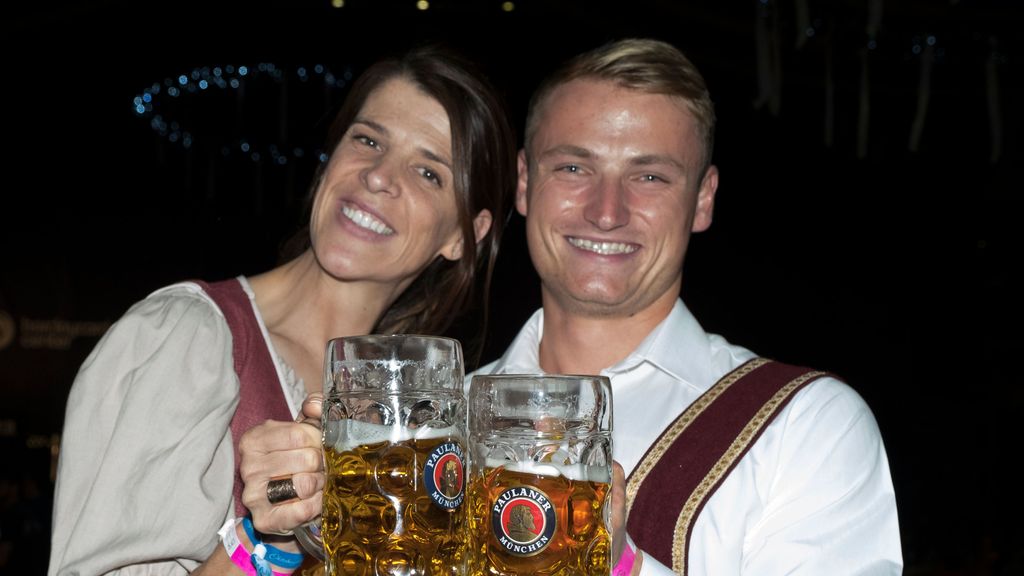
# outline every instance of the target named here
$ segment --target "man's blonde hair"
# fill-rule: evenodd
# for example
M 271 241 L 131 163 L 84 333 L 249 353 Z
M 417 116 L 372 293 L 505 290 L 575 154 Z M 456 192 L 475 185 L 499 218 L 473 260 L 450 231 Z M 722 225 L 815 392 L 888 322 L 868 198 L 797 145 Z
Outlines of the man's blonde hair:
M 649 39 L 623 39 L 602 46 L 576 56 L 557 69 L 544 80 L 533 94 L 528 109 L 525 136 L 527 154 L 547 100 L 558 87 L 574 80 L 585 79 L 608 81 L 627 89 L 648 93 L 678 97 L 684 102 L 695 118 L 703 150 L 699 173 L 703 175 L 710 163 L 714 144 L 715 112 L 704 78 L 690 60 L 675 47 L 665 42 Z

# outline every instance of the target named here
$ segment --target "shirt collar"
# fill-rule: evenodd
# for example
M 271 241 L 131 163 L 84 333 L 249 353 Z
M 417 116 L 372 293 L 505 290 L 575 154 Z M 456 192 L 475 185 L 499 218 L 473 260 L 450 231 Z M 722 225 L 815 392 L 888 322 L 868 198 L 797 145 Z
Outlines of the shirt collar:
M 708 336 L 695 318 L 682 301 L 678 299 L 670 313 L 640 344 L 631 354 L 618 363 L 601 372 L 609 376 L 628 372 L 646 361 L 676 379 L 700 390 L 706 390 L 718 379 L 711 365 L 711 353 Z M 539 309 L 528 320 L 494 368 L 494 373 L 540 373 L 539 358 L 539 344 L 543 331 L 543 310 Z
M 612 367 L 607 368 L 604 372 L 611 375 L 627 372 L 645 362 L 650 364 L 677 380 L 701 390 L 707 390 L 716 380 L 710 361 L 711 354 L 708 336 L 692 314 L 681 300 L 677 299 L 669 314 L 637 347 L 630 355 Z

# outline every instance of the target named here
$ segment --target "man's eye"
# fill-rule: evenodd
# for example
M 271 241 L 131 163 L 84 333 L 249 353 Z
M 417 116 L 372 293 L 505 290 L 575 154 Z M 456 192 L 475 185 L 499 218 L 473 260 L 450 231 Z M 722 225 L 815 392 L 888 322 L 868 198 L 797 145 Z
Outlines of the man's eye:
M 652 174 L 644 174 L 641 178 L 642 181 L 647 182 L 656 182 L 663 183 L 667 182 L 667 180 L 659 176 Z
M 569 164 L 559 167 L 557 170 L 570 173 L 580 173 L 580 166 L 573 164 Z

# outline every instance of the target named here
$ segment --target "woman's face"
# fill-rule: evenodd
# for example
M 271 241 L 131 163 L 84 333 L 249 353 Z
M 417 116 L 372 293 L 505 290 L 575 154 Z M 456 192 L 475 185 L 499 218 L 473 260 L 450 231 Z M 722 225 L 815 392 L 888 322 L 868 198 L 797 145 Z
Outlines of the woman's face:
M 405 78 L 397 77 L 383 83 L 372 92 L 333 153 L 315 197 L 310 225 L 313 250 L 322 268 L 337 279 L 380 283 L 382 289 L 403 289 L 439 255 L 452 260 L 461 257 L 462 243 L 454 191 L 451 134 L 448 116 L 441 105 Z

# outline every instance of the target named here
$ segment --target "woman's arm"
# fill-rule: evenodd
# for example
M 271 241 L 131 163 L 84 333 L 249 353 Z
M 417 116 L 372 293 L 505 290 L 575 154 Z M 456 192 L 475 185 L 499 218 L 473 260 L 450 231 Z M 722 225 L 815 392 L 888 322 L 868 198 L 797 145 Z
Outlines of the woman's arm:
M 136 566 L 147 573 L 184 574 L 210 557 L 218 546 L 217 531 L 232 511 L 233 451 L 229 426 L 238 398 L 238 383 L 233 369 L 230 332 L 215 306 L 192 284 L 164 289 L 136 305 L 110 329 L 84 363 L 69 395 L 54 503 L 54 527 L 49 574 L 103 574 Z

